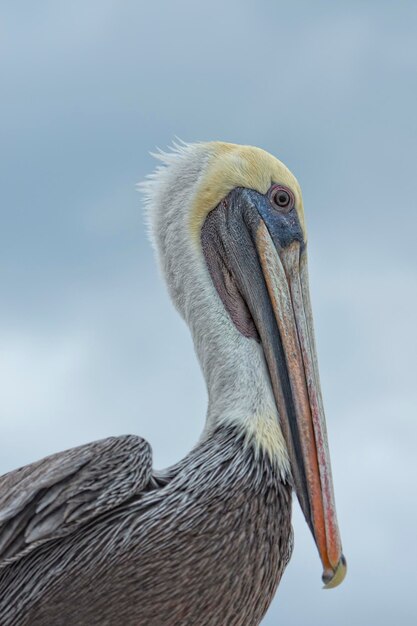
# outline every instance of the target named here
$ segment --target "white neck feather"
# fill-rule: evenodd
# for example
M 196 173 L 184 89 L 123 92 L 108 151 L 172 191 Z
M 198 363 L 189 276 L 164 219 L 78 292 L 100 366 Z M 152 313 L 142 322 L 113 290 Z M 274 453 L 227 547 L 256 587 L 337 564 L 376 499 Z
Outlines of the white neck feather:
M 150 235 L 172 300 L 191 330 L 195 348 L 207 385 L 209 400 L 204 437 L 220 424 L 232 424 L 241 428 L 248 443 L 252 441 L 258 450 L 262 449 L 278 462 L 282 475 L 289 475 L 289 462 L 285 444 L 279 425 L 277 411 L 262 348 L 255 340 L 244 337 L 235 327 L 223 305 L 211 280 L 200 245 L 190 236 L 189 217 L 197 186 L 204 175 L 208 160 L 211 156 L 209 144 L 186 144 L 175 147 L 175 151 L 156 155 L 163 162 L 141 187 L 145 194 Z

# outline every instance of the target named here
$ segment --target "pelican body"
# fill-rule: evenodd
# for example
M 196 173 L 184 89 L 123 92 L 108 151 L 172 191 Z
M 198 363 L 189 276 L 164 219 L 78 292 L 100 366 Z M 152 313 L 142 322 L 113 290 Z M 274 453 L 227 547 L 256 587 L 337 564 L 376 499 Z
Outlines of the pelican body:
M 281 162 L 259 148 L 214 142 L 177 146 L 172 152 L 159 155 L 162 163 L 144 185 L 151 235 L 172 300 L 190 328 L 208 389 L 208 406 L 205 426 L 198 444 L 182 461 L 163 471 L 153 470 L 151 448 L 145 440 L 133 435 L 114 437 L 62 452 L 0 477 L 0 622 L 1 626 L 118 625 L 174 626 L 178 625 L 246 626 L 259 624 L 268 609 L 292 552 L 291 500 L 294 489 L 314 538 L 323 566 L 323 579 L 328 588 L 340 583 L 346 572 L 336 516 L 327 439 L 318 372 L 307 277 L 306 236 L 301 190 L 295 178 Z

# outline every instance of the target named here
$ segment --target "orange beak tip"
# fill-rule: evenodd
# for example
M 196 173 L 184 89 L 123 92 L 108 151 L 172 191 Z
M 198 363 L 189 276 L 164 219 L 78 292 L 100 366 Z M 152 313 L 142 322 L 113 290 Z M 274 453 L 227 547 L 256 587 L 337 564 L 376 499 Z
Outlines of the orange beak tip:
M 325 583 L 323 587 L 325 589 L 329 589 L 334 588 L 341 584 L 345 578 L 347 571 L 347 563 L 344 555 L 342 555 L 336 568 L 334 571 L 324 571 L 322 578 L 323 582 Z

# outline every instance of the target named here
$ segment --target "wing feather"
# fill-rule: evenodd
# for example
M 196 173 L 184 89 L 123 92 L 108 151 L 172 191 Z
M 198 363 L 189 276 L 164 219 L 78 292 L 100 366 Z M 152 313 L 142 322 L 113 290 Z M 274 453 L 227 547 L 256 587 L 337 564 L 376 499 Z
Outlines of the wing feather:
M 6 559 L 15 558 L 31 547 L 70 533 L 80 525 L 114 508 L 140 493 L 152 479 L 152 453 L 149 444 L 140 437 L 129 435 L 118 437 L 112 437 L 55 454 L 0 477 L 0 563 Z

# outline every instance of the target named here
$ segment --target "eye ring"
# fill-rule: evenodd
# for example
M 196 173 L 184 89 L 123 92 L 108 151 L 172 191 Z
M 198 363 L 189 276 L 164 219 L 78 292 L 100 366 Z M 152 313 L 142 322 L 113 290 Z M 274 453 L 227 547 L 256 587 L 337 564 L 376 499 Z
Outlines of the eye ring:
M 281 212 L 286 213 L 290 212 L 294 207 L 295 202 L 293 194 L 291 190 L 283 186 L 279 185 L 273 185 L 269 192 L 269 198 L 271 203 L 273 207 Z

